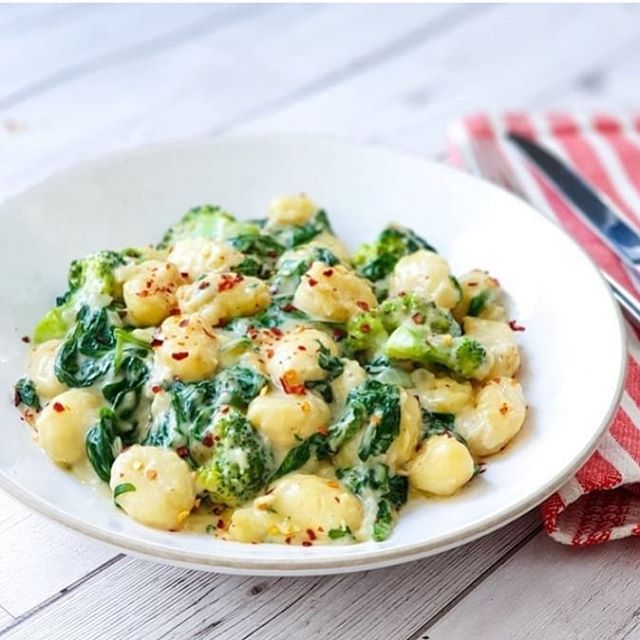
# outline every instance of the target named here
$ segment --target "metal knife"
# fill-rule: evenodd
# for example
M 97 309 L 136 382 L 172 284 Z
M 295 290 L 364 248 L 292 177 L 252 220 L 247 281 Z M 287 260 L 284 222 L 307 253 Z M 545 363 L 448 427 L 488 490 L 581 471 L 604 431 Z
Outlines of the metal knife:
M 640 234 L 624 220 L 623 216 L 611 202 L 599 194 L 576 173 L 551 153 L 533 141 L 514 133 L 509 133 L 508 137 L 553 183 L 574 205 L 583 219 L 592 229 L 625 263 L 640 280 Z
M 559 190 L 572 204 L 583 220 L 606 245 L 624 262 L 636 283 L 640 286 L 640 233 L 627 223 L 615 205 L 604 196 L 596 192 L 586 181 L 554 155 L 532 140 L 510 131 L 507 136 L 518 148 Z M 605 274 L 605 278 L 613 290 L 617 300 L 640 326 L 640 308 L 637 297 Z

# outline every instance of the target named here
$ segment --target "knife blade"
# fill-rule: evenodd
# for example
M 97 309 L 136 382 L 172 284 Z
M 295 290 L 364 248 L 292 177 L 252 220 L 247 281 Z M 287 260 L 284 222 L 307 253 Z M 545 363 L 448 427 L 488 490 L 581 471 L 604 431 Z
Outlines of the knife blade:
M 594 189 L 572 169 L 550 152 L 531 140 L 510 131 L 507 136 L 566 197 L 572 203 L 582 219 L 600 238 L 629 268 L 636 281 L 640 284 L 640 234 L 625 221 L 624 217 L 613 203 Z

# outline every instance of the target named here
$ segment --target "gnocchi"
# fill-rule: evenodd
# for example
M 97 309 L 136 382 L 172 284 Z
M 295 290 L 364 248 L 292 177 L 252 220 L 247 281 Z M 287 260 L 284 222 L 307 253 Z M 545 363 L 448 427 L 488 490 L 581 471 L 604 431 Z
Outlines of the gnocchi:
M 176 294 L 177 289 L 184 281 L 176 266 L 168 262 L 151 260 L 141 264 L 134 272 L 132 276 L 123 283 L 123 297 L 131 324 L 137 327 L 146 327 L 156 325 L 163 321 L 177 305 Z
M 150 446 L 135 445 L 123 451 L 116 459 L 111 470 L 110 487 L 114 493 L 117 504 L 131 517 L 141 523 L 153 527 L 168 530 L 176 530 L 182 527 L 193 507 L 196 499 L 195 486 L 190 469 L 185 461 L 172 451 Z
M 186 315 L 197 313 L 211 325 L 216 326 L 223 324 L 238 316 L 245 316 L 255 314 L 267 307 L 270 301 L 270 295 L 267 285 L 260 279 L 231 272 L 211 273 L 192 284 L 180 287 L 177 293 L 178 304 L 181 312 Z
M 156 358 L 159 363 L 171 376 L 187 382 L 192 382 L 211 377 L 217 370 L 219 342 L 213 331 L 205 321 L 198 314 L 189 316 L 171 316 L 162 323 L 156 342 L 160 343 L 156 350 Z
M 439 306 L 445 309 L 452 309 L 460 299 L 460 291 L 452 279 L 448 263 L 444 258 L 433 252 L 426 250 L 420 250 L 416 252 L 401 258 L 396 265 L 389 281 L 389 292 L 391 296 L 397 296 L 407 292 L 417 293 L 423 295 L 432 300 Z
M 368 310 L 375 307 L 377 303 L 375 296 L 369 284 L 352 271 L 341 265 L 330 266 L 316 260 L 310 267 L 295 292 L 293 300 L 293 304 L 313 318 L 333 322 L 345 322 L 352 316 L 364 310 Z
M 98 395 L 83 389 L 70 389 L 54 397 L 36 418 L 36 427 L 39 444 L 53 461 L 63 465 L 72 466 L 86 459 L 85 446 L 85 437 L 88 430 L 98 421 L 97 412 L 102 402 Z
M 141 524 L 167 531 L 186 531 L 238 542 L 309 546 L 380 541 L 390 536 L 405 502 L 451 496 L 473 481 L 480 463 L 504 448 L 523 427 L 528 409 L 517 377 L 521 358 L 497 279 L 478 269 L 456 278 L 448 262 L 412 230 L 393 224 L 352 254 L 334 233 L 324 211 L 303 193 L 274 199 L 261 220 L 242 222 L 218 206 L 193 207 L 165 233 L 158 245 L 119 251 L 100 251 L 73 262 L 68 289 L 35 328 L 25 376 L 15 384 L 15 403 L 28 425 L 36 429 L 38 443 L 52 461 L 85 478 L 88 469 L 109 486 L 121 512 Z

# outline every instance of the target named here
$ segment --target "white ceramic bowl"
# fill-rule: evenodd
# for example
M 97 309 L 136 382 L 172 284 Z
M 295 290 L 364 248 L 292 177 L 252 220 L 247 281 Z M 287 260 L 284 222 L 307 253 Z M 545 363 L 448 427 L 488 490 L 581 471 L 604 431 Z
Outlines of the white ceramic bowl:
M 384 150 L 304 137 L 251 137 L 160 147 L 112 157 L 61 175 L 0 207 L 0 255 L 4 264 L 0 285 L 0 371 L 2 442 L 0 446 L 0 482 L 3 488 L 26 505 L 78 531 L 129 552 L 162 561 L 221 572 L 277 575 L 335 573 L 385 566 L 436 553 L 488 533 L 529 510 L 562 485 L 592 452 L 617 403 L 624 373 L 624 336 L 618 311 L 596 268 L 572 241 L 528 205 L 502 190 L 441 165 Z M 259 217 L 274 194 L 305 191 L 328 210 L 337 233 L 353 247 L 371 238 L 391 219 L 412 227 L 448 258 L 456 274 L 477 266 L 492 271 L 509 294 L 511 316 L 527 327 L 520 337 L 524 363 L 521 375 L 531 412 L 522 431 L 506 451 L 489 462 L 486 473 L 453 499 L 416 501 L 405 508 L 391 537 L 386 542 L 341 546 L 290 547 L 283 545 L 244 545 L 196 535 L 161 532 L 138 525 L 101 496 L 49 462 L 10 402 L 12 384 L 22 374 L 26 348 L 20 340 L 65 287 L 65 276 L 69 260 L 100 248 L 114 248 L 157 241 L 163 230 L 191 206 L 207 202 L 219 203 L 241 217 Z

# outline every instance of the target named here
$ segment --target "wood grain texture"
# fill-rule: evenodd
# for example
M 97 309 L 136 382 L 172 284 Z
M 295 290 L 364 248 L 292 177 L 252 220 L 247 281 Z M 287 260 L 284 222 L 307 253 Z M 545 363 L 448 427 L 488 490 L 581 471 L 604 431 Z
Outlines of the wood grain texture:
M 537 516 L 531 513 L 504 530 L 471 544 L 433 558 L 395 568 L 335 577 L 276 579 L 222 576 L 168 567 L 128 558 L 113 564 L 76 590 L 23 620 L 19 620 L 2 637 L 7 640 L 30 639 L 46 636 L 48 640 L 89 640 L 110 637 L 134 640 L 146 638 L 207 638 L 213 636 L 226 639 L 298 637 L 308 639 L 335 637 L 392 640 L 405 638 L 505 555 L 520 540 L 539 528 Z
M 489 577 L 436 624 L 423 630 L 415 639 L 450 640 L 473 638 L 477 640 L 493 640 L 497 638 L 510 638 L 514 640 L 549 638 L 561 640 L 582 640 L 587 637 L 608 640 L 640 637 L 640 604 L 638 600 L 638 574 L 640 570 L 640 548 L 638 539 L 629 539 L 585 550 L 571 549 L 553 542 L 542 533 Z
M 18 616 L 57 594 L 116 555 L 113 550 L 79 535 L 38 515 L 31 513 L 0 491 L 0 543 L 0 607 L 13 616 Z
M 301 131 L 313 130 L 337 134 L 355 139 L 381 142 L 423 154 L 432 155 L 444 148 L 447 128 L 454 119 L 472 111 L 490 109 L 496 111 L 544 104 L 537 97 L 544 95 L 547 101 L 559 95 L 602 62 L 623 54 L 632 45 L 640 45 L 640 7 L 622 6 L 554 6 L 552 10 L 542 11 L 535 5 L 510 5 L 483 13 L 399 56 L 344 82 L 240 127 L 242 131 Z M 615 33 L 615 38 L 601 38 L 599 33 Z M 577 99 L 573 106 L 581 106 Z
M 318 131 L 358 140 L 375 141 L 432 156 L 443 150 L 448 122 L 475 109 L 620 106 L 638 109 L 637 70 L 640 59 L 640 10 L 632 6 L 429 6 L 305 5 L 139 6 L 1 5 L 0 14 L 0 156 L 0 194 L 2 199 L 71 164 L 115 150 L 176 138 L 218 134 L 225 131 Z M 581 552 L 561 548 L 540 535 L 500 566 L 535 531 L 536 513 L 483 540 L 435 558 L 397 568 L 342 577 L 276 580 L 224 577 L 170 568 L 123 557 L 41 518 L 0 494 L 0 577 L 0 616 L 0 635 L 12 638 L 281 638 L 427 638 L 604 638 L 639 637 L 633 578 L 637 570 L 635 540 Z M 495 610 L 506 612 L 496 623 Z
M 22 189 L 50 173 L 73 163 L 118 149 L 174 138 L 206 134 L 223 123 L 233 121 L 236 114 L 251 112 L 263 103 L 281 100 L 300 87 L 318 79 L 344 73 L 355 65 L 373 65 L 383 60 L 388 50 L 400 47 L 409 33 L 411 46 L 417 46 L 416 33 L 427 35 L 432 25 L 452 15 L 463 20 L 467 12 L 455 7 L 403 5 L 399 7 L 358 5 L 324 6 L 278 5 L 259 9 L 252 19 L 235 22 L 218 31 L 206 32 L 152 56 L 133 57 L 111 67 L 81 74 L 0 111 L 0 123 L 5 122 L 4 130 L 0 125 L 0 141 L 13 160 L 0 175 L 0 191 L 5 197 Z M 331 34 L 331 45 L 326 44 L 327 34 Z

